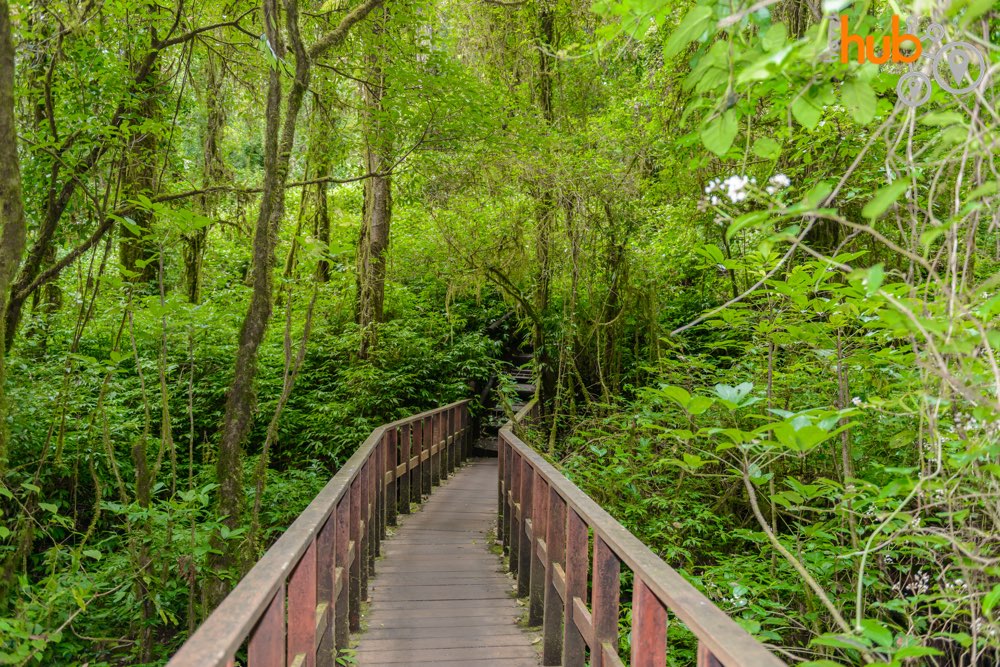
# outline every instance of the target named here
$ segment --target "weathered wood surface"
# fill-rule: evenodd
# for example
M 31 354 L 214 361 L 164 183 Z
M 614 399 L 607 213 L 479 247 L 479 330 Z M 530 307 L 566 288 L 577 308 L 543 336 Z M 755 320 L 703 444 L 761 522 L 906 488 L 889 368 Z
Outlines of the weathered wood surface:
M 495 523 L 497 460 L 487 459 L 473 462 L 439 487 L 418 512 L 403 520 L 396 535 L 383 543 L 384 557 L 376 566 L 377 576 L 370 583 L 371 604 L 357 648 L 358 665 L 493 665 L 515 667 L 538 665 L 537 635 L 521 629 L 517 624 L 525 609 L 512 598 L 513 581 L 503 573 L 499 557 L 489 551 L 488 533 Z

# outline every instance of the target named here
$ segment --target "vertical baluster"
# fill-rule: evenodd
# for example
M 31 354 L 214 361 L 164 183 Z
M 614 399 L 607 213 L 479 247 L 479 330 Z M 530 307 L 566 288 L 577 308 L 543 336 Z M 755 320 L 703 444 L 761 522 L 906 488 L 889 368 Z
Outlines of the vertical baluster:
M 431 470 L 432 464 L 431 449 L 433 440 L 431 430 L 432 418 L 428 417 L 420 421 L 421 429 L 421 490 L 423 494 L 429 496 L 432 490 L 432 475 Z
M 545 580 L 545 571 L 547 563 L 543 561 L 539 551 L 540 545 L 544 543 L 547 551 L 548 546 L 547 537 L 548 513 L 548 483 L 536 472 L 533 476 L 532 499 L 532 536 L 528 614 L 528 624 L 532 626 L 541 625 L 543 618 L 543 611 Z
M 532 496 L 534 471 L 527 459 L 521 458 L 521 533 L 518 550 L 518 561 L 519 565 L 517 583 L 517 593 L 518 597 L 528 596 L 529 592 L 531 568 L 531 555 L 534 548 L 535 532 L 532 525 Z
M 386 478 L 387 474 L 386 453 L 386 447 L 389 438 L 388 429 L 383 432 L 375 451 L 376 461 L 373 470 L 373 474 L 377 527 L 374 552 L 376 558 L 381 552 L 381 543 L 386 534 Z
M 448 410 L 442 410 L 439 414 L 439 421 L 441 449 L 440 466 L 440 480 L 446 480 L 449 476 L 451 453 L 450 449 L 452 444 L 451 440 L 450 409 Z
M 697 667 L 723 667 L 722 663 L 714 655 L 709 647 L 702 641 L 700 641 L 698 646 L 697 661 Z
M 399 430 L 396 426 L 388 430 L 385 446 L 385 469 L 389 479 L 386 489 L 386 494 L 384 503 L 386 508 L 386 524 L 394 527 L 398 522 L 398 499 L 401 495 L 399 485 L 399 479 L 396 474 L 398 463 L 398 442 Z
M 497 500 L 498 504 L 497 538 L 506 550 L 506 525 L 507 517 L 505 497 L 506 462 L 507 454 L 507 445 L 502 436 L 498 433 L 498 450 L 497 454 L 498 460 Z
M 350 630 L 354 632 L 360 629 L 360 610 L 363 563 L 361 541 L 362 515 L 361 511 L 362 497 L 361 478 L 355 478 L 351 484 L 350 491 L 350 529 L 352 553 L 349 553 L 349 609 L 348 613 Z
M 359 535 L 357 556 L 359 561 L 360 580 L 359 597 L 359 604 L 367 599 L 369 571 L 370 527 L 371 520 L 370 511 L 370 458 L 362 465 L 358 476 L 359 490 L 359 514 L 358 527 Z
M 566 582 L 565 615 L 563 645 L 563 666 L 568 667 L 583 667 L 585 659 L 585 651 L 586 641 L 574 621 L 574 610 L 576 598 L 586 605 L 588 589 L 588 562 L 589 540 L 587 525 L 575 510 L 568 509 L 566 525 Z
M 562 626 L 564 615 L 563 603 L 555 585 L 555 570 L 558 565 L 565 573 L 566 553 L 566 504 L 555 488 L 550 488 L 548 496 L 548 516 L 546 538 L 548 562 L 545 569 L 545 584 L 543 622 L 543 665 L 560 665 L 562 657 Z
M 455 415 L 456 425 L 456 429 L 458 434 L 456 452 L 457 450 L 457 463 L 460 468 L 464 464 L 467 458 L 467 454 L 465 445 L 467 438 L 467 430 L 465 424 L 467 405 L 462 404 L 457 406 Z
M 499 442 L 505 452 L 504 475 L 504 495 L 503 500 L 505 511 L 503 532 L 504 536 L 503 549 L 505 554 L 509 556 L 511 552 L 510 547 L 513 537 L 513 533 L 511 529 L 513 512 L 510 503 L 510 497 L 513 481 L 513 466 L 514 456 L 513 447 L 505 440 L 502 437 Z
M 637 575 L 634 580 L 632 618 L 631 657 L 631 667 L 663 667 L 666 663 L 666 650 L 667 638 L 666 633 L 667 611 L 663 605 Z
M 519 567 L 519 545 L 522 533 L 521 528 L 522 516 L 519 511 L 521 484 L 520 485 L 521 473 L 520 455 L 511 447 L 511 457 L 509 461 L 511 470 L 508 506 L 510 517 L 507 534 L 509 535 L 509 566 L 510 572 L 516 574 Z
M 316 544 L 314 540 L 307 548 L 302 557 L 293 570 L 288 583 L 288 665 L 292 664 L 298 656 L 304 655 L 304 661 L 300 663 L 302 667 L 315 667 L 316 593 Z
M 277 667 L 285 664 L 285 616 L 284 612 L 285 594 L 285 587 L 283 583 L 276 592 L 263 615 L 250 634 L 248 648 L 248 667 Z
M 334 588 L 336 601 L 333 611 L 333 620 L 335 639 L 335 646 L 338 651 L 349 648 L 350 606 L 350 591 L 352 587 L 351 581 L 353 572 L 349 558 L 350 542 L 353 536 L 350 528 L 351 518 L 352 493 L 348 491 L 339 501 L 336 512 L 335 559 Z
M 369 580 L 375 576 L 375 566 L 379 545 L 380 518 L 378 512 L 378 494 L 377 473 L 380 468 L 377 457 L 378 447 L 376 447 L 369 457 L 367 467 L 368 514 L 366 521 L 368 542 L 367 557 L 367 576 Z M 367 600 L 367 594 L 362 598 Z
M 431 464 L 432 486 L 438 486 L 441 481 L 442 437 L 441 428 L 441 412 L 435 412 L 430 419 L 431 437 L 431 442 L 438 448 L 435 454 L 432 450 Z
M 461 409 L 463 436 L 463 462 L 470 457 L 474 433 L 472 428 L 473 424 L 470 411 L 470 403 L 466 402 Z
M 412 456 L 411 450 L 412 434 L 411 424 L 407 423 L 400 428 L 400 445 L 399 447 L 401 463 L 405 466 L 403 475 L 400 479 L 400 483 L 398 505 L 398 512 L 404 514 L 410 514 L 410 505 L 412 501 L 413 485 L 413 474 L 410 460 Z
M 593 585 L 592 616 L 596 646 L 591 647 L 591 667 L 601 667 L 605 664 L 602 657 L 604 644 L 609 644 L 617 654 L 618 642 L 618 618 L 620 587 L 620 560 L 599 536 L 595 536 L 593 562 Z
M 459 438 L 457 407 L 452 407 L 446 412 L 448 438 L 449 442 L 448 449 L 448 469 L 449 473 L 454 473 L 456 468 L 456 461 L 458 448 Z
M 316 667 L 334 667 L 334 649 L 333 622 L 335 606 L 335 570 L 336 510 L 334 510 L 319 531 L 316 541 L 316 592 L 318 624 L 316 630 L 320 638 L 316 655 Z

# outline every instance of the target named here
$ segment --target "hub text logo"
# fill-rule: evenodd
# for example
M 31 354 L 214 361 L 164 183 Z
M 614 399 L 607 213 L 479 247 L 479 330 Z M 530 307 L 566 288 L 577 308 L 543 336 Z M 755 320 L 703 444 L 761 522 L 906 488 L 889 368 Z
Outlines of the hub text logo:
M 919 34 L 919 19 L 915 17 L 908 18 L 906 32 L 902 32 L 898 15 L 892 15 L 890 34 L 881 37 L 880 50 L 876 45 L 876 37 L 852 34 L 848 15 L 830 18 L 828 61 L 838 54 L 841 63 L 850 62 L 852 49 L 858 63 L 871 62 L 880 66 L 889 62 L 908 65 L 908 71 L 900 77 L 896 90 L 900 101 L 911 107 L 919 106 L 928 100 L 932 91 L 931 76 L 942 89 L 956 95 L 963 95 L 982 85 L 987 73 L 986 60 L 983 54 L 976 46 L 964 41 L 944 42 L 945 30 L 941 25 L 931 22 L 923 32 Z

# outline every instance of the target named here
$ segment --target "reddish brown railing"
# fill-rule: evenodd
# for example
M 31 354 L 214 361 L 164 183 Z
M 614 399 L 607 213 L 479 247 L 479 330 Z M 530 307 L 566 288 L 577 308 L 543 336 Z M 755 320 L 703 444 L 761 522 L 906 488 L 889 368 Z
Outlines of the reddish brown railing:
M 337 652 L 348 647 L 349 633 L 360 628 L 360 602 L 367 598 L 367 586 L 387 525 L 394 525 L 398 513 L 409 513 L 411 502 L 418 502 L 468 457 L 472 439 L 467 401 L 462 401 L 376 428 L 351 458 L 169 662 L 167 667 L 218 667 L 234 665 L 237 653 L 246 645 L 248 667 L 329 667 L 335 664 Z
M 588 647 L 590 667 L 607 667 L 625 664 L 619 656 L 620 634 L 619 626 L 621 570 L 623 564 L 633 572 L 630 664 L 634 667 L 662 667 L 666 664 L 668 612 L 681 621 L 698 638 L 697 663 L 699 667 L 781 667 L 785 665 L 516 435 L 515 428 L 538 414 L 533 400 L 499 433 L 499 531 L 512 572 L 517 574 L 518 596 L 528 596 L 529 624 L 543 627 L 543 665 L 584 666 Z

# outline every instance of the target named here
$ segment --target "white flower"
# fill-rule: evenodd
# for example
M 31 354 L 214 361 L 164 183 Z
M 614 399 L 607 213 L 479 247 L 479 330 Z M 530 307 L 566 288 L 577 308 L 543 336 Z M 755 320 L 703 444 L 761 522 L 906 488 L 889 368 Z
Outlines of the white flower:
M 862 402 L 861 398 L 859 397 L 853 397 L 851 402 L 856 406 L 860 406 Z
M 784 174 L 776 174 L 769 179 L 769 183 L 777 188 L 786 188 L 790 186 L 791 182 L 789 178 Z
M 729 177 L 722 183 L 726 188 L 728 197 L 732 202 L 737 203 L 746 199 L 748 195 L 746 188 L 750 181 L 747 177 L 735 175 Z

